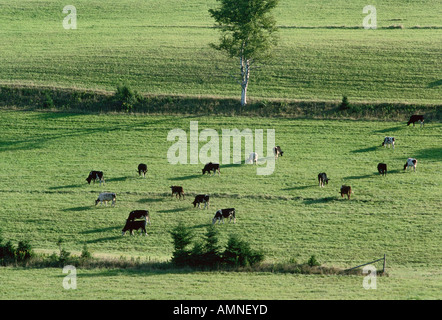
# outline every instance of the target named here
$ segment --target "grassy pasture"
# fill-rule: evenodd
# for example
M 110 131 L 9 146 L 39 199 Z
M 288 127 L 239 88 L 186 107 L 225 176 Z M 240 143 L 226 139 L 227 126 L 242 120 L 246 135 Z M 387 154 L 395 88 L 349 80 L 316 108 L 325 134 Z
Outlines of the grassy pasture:
M 199 237 L 205 232 L 216 208 L 233 207 L 237 208 L 237 224 L 218 225 L 222 244 L 226 242 L 230 233 L 237 233 L 254 247 L 264 250 L 268 262 L 287 262 L 290 258 L 304 263 L 313 253 L 323 265 L 347 268 L 379 258 L 386 252 L 390 277 L 382 278 L 384 289 L 375 294 L 373 298 L 437 298 L 437 289 L 440 285 L 441 230 L 440 205 L 441 126 L 437 123 L 429 124 L 423 129 L 396 122 L 272 119 L 232 117 L 205 118 L 108 114 L 97 115 L 11 111 L 3 110 L 0 114 L 0 177 L 2 181 L 0 214 L 2 236 L 13 241 L 28 239 L 37 251 L 50 253 L 58 251 L 56 243 L 61 236 L 68 251 L 79 252 L 85 243 L 95 256 L 118 257 L 122 256 L 164 261 L 170 259 L 173 248 L 169 231 L 182 219 Z M 150 298 L 195 298 L 210 297 L 206 291 L 225 281 L 239 280 L 231 290 L 236 298 L 354 298 L 354 290 L 359 292 L 358 298 L 367 298 L 361 278 L 319 277 L 324 284 L 319 285 L 317 278 L 268 274 L 250 275 L 258 279 L 256 286 L 247 286 L 248 280 L 241 275 L 195 273 L 189 274 L 158 274 L 105 270 L 84 270 L 85 297 L 112 297 L 121 287 L 120 298 L 130 298 L 131 288 L 117 286 L 122 283 L 133 283 L 137 277 L 149 277 L 149 290 L 144 294 Z M 254 165 L 222 164 L 220 176 L 210 177 L 201 175 L 202 164 L 172 165 L 167 162 L 167 149 L 174 143 L 166 140 L 168 132 L 176 127 L 189 133 L 189 121 L 198 121 L 200 131 L 204 129 L 276 129 L 276 142 L 285 152 L 284 156 L 277 160 L 275 172 L 269 176 L 257 176 Z M 148 237 L 122 237 L 120 231 L 129 212 L 136 208 L 150 210 L 153 224 L 148 227 Z M 12 278 L 21 277 L 23 271 L 2 267 L 1 295 L 12 298 L 33 297 L 40 290 L 7 292 L 4 285 Z M 93 206 L 100 191 L 117 192 L 116 208 Z M 191 203 L 196 193 L 211 193 L 211 210 L 195 210 Z M 60 270 L 29 270 L 40 281 L 61 281 Z M 85 179 L 89 170 L 104 170 L 107 185 L 88 185 Z M 181 201 L 170 196 L 169 185 L 182 185 L 187 193 L 186 199 Z M 350 201 L 340 198 L 339 188 L 343 183 L 352 185 L 354 193 Z M 402 172 L 403 165 L 408 157 L 416 157 L 418 161 L 417 172 Z M 316 175 L 324 170 L 332 180 L 324 189 L 318 187 Z M 381 147 L 382 139 L 388 135 L 396 136 L 396 150 Z M 139 178 L 136 169 L 139 162 L 147 162 L 149 170 L 147 179 Z M 377 162 L 387 162 L 389 169 L 388 177 L 380 177 L 376 171 Z M 46 288 L 39 292 L 49 298 L 56 297 L 59 292 Z M 103 281 L 105 290 L 92 289 L 97 281 Z M 319 291 L 307 290 L 308 283 L 322 287 Z M 186 287 L 186 283 L 193 280 L 202 285 Z M 164 286 L 172 286 L 164 292 L 160 288 Z M 281 295 L 276 295 L 281 285 L 283 289 Z M 293 282 L 293 286 L 284 283 L 288 279 Z
M 0 62 L 0 84 L 47 86 L 113 91 L 119 82 L 126 82 L 142 93 L 161 94 L 198 95 L 220 97 L 238 97 L 240 89 L 231 76 L 238 72 L 236 63 L 210 48 L 209 44 L 217 41 L 219 35 L 207 10 L 216 6 L 216 1 L 140 1 L 92 1 L 80 0 L 75 3 L 78 15 L 77 30 L 65 30 L 62 26 L 64 1 L 26 1 L 15 2 L 0 0 L 0 37 L 2 41 L 2 58 Z M 270 99 L 339 100 L 346 94 L 351 101 L 425 103 L 441 103 L 440 41 L 440 1 L 371 1 L 377 8 L 378 30 L 365 30 L 361 28 L 365 1 L 334 1 L 332 5 L 323 0 L 309 1 L 291 0 L 281 2 L 275 13 L 280 30 L 278 46 L 275 50 L 273 60 L 253 71 L 249 91 L 249 98 Z M 405 29 L 384 29 L 390 26 L 402 24 Z

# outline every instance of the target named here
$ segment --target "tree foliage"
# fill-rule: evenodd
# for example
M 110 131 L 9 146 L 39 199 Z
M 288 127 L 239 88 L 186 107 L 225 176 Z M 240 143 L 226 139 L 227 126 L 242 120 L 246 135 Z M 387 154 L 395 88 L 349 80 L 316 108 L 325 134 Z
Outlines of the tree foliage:
M 221 36 L 218 44 L 211 44 L 212 47 L 218 50 L 226 52 L 231 58 L 240 58 L 241 79 L 239 82 L 242 88 L 242 105 L 246 105 L 246 94 L 251 66 L 257 62 L 267 60 L 271 55 L 272 47 L 276 45 L 276 20 L 270 13 L 277 5 L 279 0 L 216 0 L 221 3 L 218 8 L 209 10 L 210 15 L 214 18 L 216 25 L 221 29 Z

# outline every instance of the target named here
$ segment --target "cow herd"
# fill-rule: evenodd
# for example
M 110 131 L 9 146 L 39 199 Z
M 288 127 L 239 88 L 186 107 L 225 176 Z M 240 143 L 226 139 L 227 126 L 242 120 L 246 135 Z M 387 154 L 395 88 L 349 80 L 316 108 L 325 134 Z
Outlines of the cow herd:
M 139 230 L 147 236 L 146 228 L 147 223 L 151 224 L 148 210 L 135 210 L 130 212 L 122 231 L 123 236 L 128 230 L 132 236 L 134 230 Z M 217 209 L 212 220 L 212 224 L 219 223 L 225 219 L 229 219 L 229 224 L 233 219 L 233 223 L 236 223 L 236 213 L 235 208 Z M 106 207 L 109 201 L 111 201 L 111 206 L 115 206 L 116 200 L 116 193 L 112 192 L 102 192 L 95 201 L 95 205 L 105 203 Z M 207 194 L 197 194 L 192 204 L 195 208 L 204 205 L 204 209 L 209 209 L 210 196 Z M 104 175 L 102 171 L 91 171 L 86 179 L 88 184 L 97 182 L 105 184 Z M 211 173 L 220 175 L 220 165 L 217 163 L 208 162 L 202 170 L 202 175 Z M 171 194 L 177 198 L 185 200 L 184 190 L 182 186 L 170 186 Z M 353 191 L 351 186 L 342 185 L 340 189 L 341 197 L 347 196 L 349 201 Z M 328 184 L 329 179 L 324 171 L 318 174 L 318 183 L 321 188 Z M 139 176 L 145 178 L 147 171 L 147 165 L 143 163 L 139 163 L 137 170 Z M 390 146 L 395 149 L 395 137 L 385 137 L 381 146 Z M 404 170 L 411 166 L 416 172 L 417 161 L 415 158 L 408 158 L 404 166 Z M 419 121 L 422 128 L 424 120 L 423 116 L 419 115 L 412 115 L 407 125 Z M 257 164 L 258 156 L 257 152 L 251 152 L 245 163 Z M 387 173 L 387 164 L 383 163 L 378 163 L 377 168 L 379 174 L 385 176 Z M 283 152 L 280 146 L 275 146 L 273 150 L 275 158 L 283 156 Z

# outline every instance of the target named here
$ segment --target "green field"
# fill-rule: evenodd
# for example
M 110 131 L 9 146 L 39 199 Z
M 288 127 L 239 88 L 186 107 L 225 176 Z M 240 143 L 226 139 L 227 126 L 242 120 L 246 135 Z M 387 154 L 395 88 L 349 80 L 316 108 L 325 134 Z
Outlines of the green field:
M 441 240 L 440 196 L 442 177 L 438 172 L 442 162 L 442 126 L 438 123 L 427 124 L 425 128 L 408 127 L 402 122 L 276 119 L 229 117 L 206 118 L 107 114 L 98 115 L 67 113 L 29 112 L 2 110 L 0 114 L 0 170 L 2 203 L 0 210 L 2 238 L 14 241 L 29 240 L 37 252 L 58 252 L 57 240 L 61 237 L 67 250 L 78 254 L 85 243 L 95 257 L 131 257 L 154 261 L 169 261 L 173 248 L 169 231 L 181 220 L 199 237 L 205 232 L 217 208 L 236 207 L 238 223 L 217 225 L 222 245 L 232 233 L 238 234 L 255 248 L 263 249 L 267 262 L 285 263 L 292 259 L 304 264 L 312 254 L 325 266 L 348 268 L 386 256 L 388 277 L 378 278 L 378 290 L 363 290 L 361 276 L 315 276 L 262 273 L 177 273 L 102 269 L 80 270 L 78 290 L 65 291 L 61 284 L 63 277 L 61 269 L 26 269 L 2 268 L 0 275 L 0 298 L 84 298 L 131 299 L 137 291 L 137 299 L 255 299 L 430 299 L 439 298 L 442 283 L 440 274 Z M 174 143 L 167 140 L 168 131 L 178 128 L 189 132 L 189 121 L 198 121 L 200 131 L 206 128 L 215 129 L 221 134 L 221 129 L 276 129 L 276 142 L 286 152 L 277 161 L 274 173 L 268 176 L 258 176 L 254 165 L 221 164 L 221 176 L 201 176 L 202 164 L 171 165 L 167 159 L 167 150 Z M 121 229 L 129 212 L 135 209 L 149 209 L 153 218 L 146 237 L 121 235 Z M 94 201 L 101 191 L 117 192 L 117 207 L 94 206 Z M 196 193 L 209 193 L 212 197 L 210 210 L 194 209 L 191 203 Z M 90 170 L 104 170 L 107 185 L 88 185 L 85 179 Z M 170 197 L 170 185 L 183 185 L 187 195 L 185 201 Z M 354 190 L 351 201 L 340 198 L 339 187 L 348 183 Z M 403 165 L 408 157 L 418 158 L 417 172 L 403 171 Z M 396 150 L 380 147 L 386 135 L 396 136 Z M 135 169 L 140 161 L 149 164 L 148 178 L 140 178 Z M 317 173 L 326 171 L 331 180 L 325 188 L 318 188 Z M 387 162 L 389 174 L 382 178 L 376 171 L 377 162 Z M 216 296 L 214 288 L 228 281 L 230 285 L 224 297 Z M 15 279 L 13 291 L 7 284 Z M 147 285 L 139 296 L 141 284 Z
M 0 38 L 2 42 L 0 65 L 0 83 L 11 85 L 48 86 L 113 91 L 119 82 L 126 82 L 141 93 L 226 97 L 239 97 L 240 89 L 231 76 L 239 72 L 235 60 L 230 60 L 208 46 L 220 37 L 207 11 L 217 5 L 216 0 L 164 1 L 123 0 L 118 1 L 80 0 L 75 2 L 78 16 L 77 30 L 65 30 L 62 26 L 64 1 L 16 1 L 0 0 Z M 332 5 L 322 0 L 310 1 L 282 0 L 275 11 L 279 33 L 279 44 L 274 51 L 274 58 L 251 74 L 249 98 L 257 99 L 340 100 L 344 94 L 352 101 L 387 102 L 402 102 L 426 104 L 440 103 L 442 72 L 440 55 L 442 26 L 440 20 L 442 5 L 441 0 L 413 1 L 370 1 L 377 8 L 378 30 L 363 30 L 362 22 L 366 14 L 361 13 L 367 1 L 333 1 Z M 403 29 L 387 29 L 398 24 Z

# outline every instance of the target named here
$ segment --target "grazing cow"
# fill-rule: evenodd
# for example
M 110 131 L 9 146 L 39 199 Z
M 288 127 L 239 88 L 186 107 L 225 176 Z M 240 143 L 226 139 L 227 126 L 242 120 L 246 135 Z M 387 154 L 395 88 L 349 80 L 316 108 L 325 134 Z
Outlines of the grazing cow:
M 89 185 L 92 180 L 95 184 L 95 180 L 96 182 L 98 180 L 100 183 L 100 187 L 102 182 L 104 185 L 105 180 L 104 179 L 103 172 L 101 171 L 91 171 L 86 179 Z
M 127 220 L 130 221 L 134 221 L 135 219 L 139 219 L 144 217 L 144 220 L 150 224 L 151 224 L 150 218 L 148 210 L 134 210 L 130 212 Z
M 327 177 L 326 173 L 319 173 L 318 175 L 318 179 L 319 185 L 320 187 L 324 187 L 324 183 L 328 184 L 328 181 L 331 179 L 327 178 Z
M 183 187 L 181 186 L 172 186 L 170 187 L 172 191 L 172 198 L 174 194 L 176 194 L 177 199 L 179 195 L 180 200 L 182 195 L 184 200 L 184 194 Z
M 141 229 L 143 234 L 143 231 L 146 236 L 147 236 L 146 225 L 147 224 L 146 220 L 138 221 L 131 221 L 128 219 L 127 218 L 126 223 L 122 230 L 122 235 L 124 236 L 127 230 L 128 231 L 129 230 L 130 231 L 130 235 L 133 235 L 133 231 Z
M 407 161 L 404 166 L 404 170 L 406 170 L 409 166 L 413 167 L 414 171 L 416 171 L 417 161 L 415 158 L 408 158 Z
M 142 163 L 141 162 L 138 166 L 138 170 L 137 170 L 139 174 L 140 177 L 142 174 L 144 178 L 147 172 L 147 165 Z
M 278 156 L 283 156 L 283 152 L 284 153 L 281 149 L 280 146 L 277 146 L 273 148 L 273 152 L 275 156 L 275 158 L 278 158 Z
M 340 191 L 341 197 L 345 197 L 343 196 L 346 195 L 348 196 L 348 200 L 350 200 L 351 193 L 353 193 L 352 188 L 351 190 L 351 186 L 348 186 L 342 185 Z
M 235 210 L 234 208 L 230 208 L 228 209 L 220 209 L 217 211 L 216 212 L 214 217 L 212 221 L 212 224 L 215 224 L 216 220 L 218 220 L 218 224 L 222 219 L 224 225 L 224 219 L 230 218 L 229 219 L 229 224 L 232 219 L 233 219 L 234 223 L 236 223 Z
M 415 122 L 419 121 L 422 128 L 424 124 L 424 116 L 422 115 L 412 115 L 409 120 L 407 124 L 408 127 L 412 122 L 413 126 L 415 126 Z
M 112 201 L 112 206 L 115 206 L 116 199 L 116 195 L 115 193 L 107 192 L 102 192 L 104 193 L 100 193 L 96 201 L 95 200 L 95 205 L 97 205 L 99 201 L 101 206 L 103 202 L 105 202 L 106 207 L 108 201 Z
M 200 204 L 203 203 L 204 203 L 204 209 L 205 209 L 209 207 L 209 195 L 205 194 L 200 194 L 198 195 L 197 195 L 192 203 L 194 205 L 194 209 L 195 208 L 197 204 L 199 209 L 200 208 Z
M 207 171 L 208 175 L 212 170 L 213 172 L 213 176 L 217 170 L 219 175 L 220 173 L 220 165 L 218 163 L 214 163 L 210 162 L 206 164 L 202 170 L 202 174 L 204 175 Z
M 258 153 L 254 152 L 253 152 L 251 153 L 250 154 L 248 160 L 247 159 L 246 163 L 253 164 L 253 163 L 257 164 L 258 158 Z
M 383 163 L 379 163 L 377 166 L 378 171 L 380 175 L 386 175 L 387 173 L 387 164 Z
M 393 137 L 385 137 L 383 142 L 382 145 L 382 146 L 386 145 L 384 146 L 390 145 L 388 146 L 392 145 L 393 150 L 395 146 L 395 138 Z

